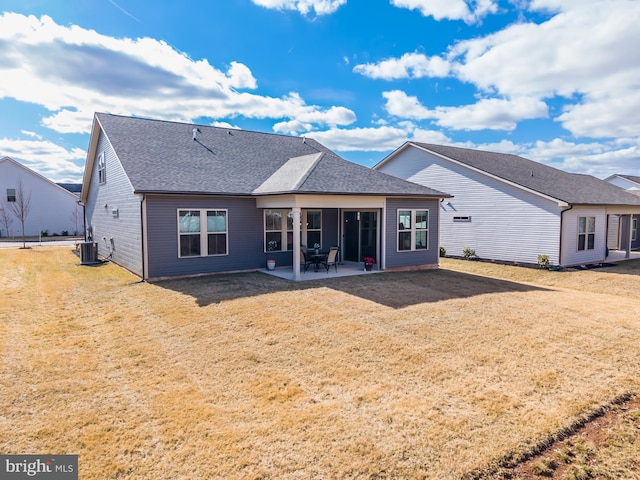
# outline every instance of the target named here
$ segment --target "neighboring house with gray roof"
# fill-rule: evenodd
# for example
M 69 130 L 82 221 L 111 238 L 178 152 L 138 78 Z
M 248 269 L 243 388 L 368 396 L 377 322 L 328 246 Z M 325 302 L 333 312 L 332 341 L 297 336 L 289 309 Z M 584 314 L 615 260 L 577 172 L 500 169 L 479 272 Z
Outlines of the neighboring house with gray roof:
M 640 196 L 640 176 L 636 176 L 619 174 L 614 174 L 604 180 L 629 192 Z M 619 248 L 624 245 L 629 234 L 624 224 L 617 222 L 616 218 L 612 217 L 610 223 L 610 227 L 608 243 L 611 248 Z M 640 249 L 640 234 L 639 230 L 640 222 L 640 215 L 634 215 L 631 221 L 631 249 Z
M 605 181 L 624 189 L 631 193 L 638 195 L 640 195 L 640 176 L 636 176 L 619 174 L 614 174 L 605 179 Z
M 346 161 L 313 139 L 182 123 L 127 117 L 97 113 L 94 118 L 83 181 L 81 200 L 85 205 L 88 229 L 102 256 L 107 257 L 145 279 L 262 269 L 270 257 L 280 265 L 291 265 L 296 279 L 300 274 L 300 245 L 313 246 L 316 242 L 324 250 L 339 244 L 342 261 L 361 261 L 364 256 L 374 257 L 382 270 L 436 268 L 438 264 L 438 231 L 439 203 L 447 194 Z M 399 217 L 420 221 L 399 231 Z
M 449 255 L 462 255 L 465 247 L 475 249 L 477 257 L 501 261 L 536 264 L 540 255 L 548 255 L 555 265 L 569 266 L 603 262 L 607 256 L 607 230 L 610 217 L 615 216 L 625 225 L 630 225 L 632 215 L 640 212 L 640 197 L 628 193 L 604 181 L 588 175 L 573 174 L 514 155 L 414 142 L 407 142 L 380 162 L 374 169 L 404 179 L 448 192 L 455 197 L 441 202 L 440 215 L 441 244 Z M 630 256 L 630 242 L 623 245 Z

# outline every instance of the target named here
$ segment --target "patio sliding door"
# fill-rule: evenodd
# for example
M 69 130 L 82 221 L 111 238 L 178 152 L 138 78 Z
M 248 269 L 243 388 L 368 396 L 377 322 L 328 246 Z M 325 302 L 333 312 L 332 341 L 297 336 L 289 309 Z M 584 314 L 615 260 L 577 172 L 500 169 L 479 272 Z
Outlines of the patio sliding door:
M 343 259 L 346 261 L 361 262 L 363 257 L 372 257 L 377 259 L 378 225 L 378 211 L 343 211 Z

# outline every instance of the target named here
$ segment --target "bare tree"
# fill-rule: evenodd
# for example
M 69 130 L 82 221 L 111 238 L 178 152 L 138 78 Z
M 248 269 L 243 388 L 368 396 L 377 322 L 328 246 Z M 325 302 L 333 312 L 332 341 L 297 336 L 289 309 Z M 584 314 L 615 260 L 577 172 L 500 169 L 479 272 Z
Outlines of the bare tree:
M 11 236 L 10 235 L 10 227 L 13 221 L 12 220 L 9 209 L 6 205 L 6 202 L 2 201 L 0 204 L 0 224 L 5 228 L 7 237 Z
M 16 191 L 16 197 L 14 202 L 9 202 L 9 207 L 14 216 L 16 216 L 20 222 L 22 227 L 23 248 L 26 248 L 25 231 L 25 223 L 30 211 L 31 203 L 31 194 L 25 192 L 23 184 L 19 179 Z

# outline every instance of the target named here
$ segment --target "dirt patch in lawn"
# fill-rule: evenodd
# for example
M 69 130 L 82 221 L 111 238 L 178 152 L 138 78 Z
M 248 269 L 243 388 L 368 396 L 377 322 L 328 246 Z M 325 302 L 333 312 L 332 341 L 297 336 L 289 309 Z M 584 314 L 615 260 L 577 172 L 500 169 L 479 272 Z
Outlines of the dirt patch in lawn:
M 557 480 L 604 479 L 632 479 L 640 477 L 640 397 L 634 396 L 604 409 L 592 419 L 561 440 L 555 441 L 539 454 L 523 462 L 513 469 L 505 469 L 497 471 L 493 478 L 520 480 L 539 480 L 545 478 Z

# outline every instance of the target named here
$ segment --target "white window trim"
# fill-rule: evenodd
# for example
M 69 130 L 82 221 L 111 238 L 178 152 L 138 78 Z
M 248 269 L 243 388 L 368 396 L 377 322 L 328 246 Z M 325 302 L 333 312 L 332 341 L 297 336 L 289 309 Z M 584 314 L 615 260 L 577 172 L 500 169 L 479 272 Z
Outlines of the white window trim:
M 16 189 L 12 188 L 7 188 L 6 191 L 7 202 L 11 202 L 12 203 L 17 201 L 17 193 Z M 14 194 L 10 194 L 10 191 L 14 192 L 12 193 Z
M 183 258 L 187 259 L 207 257 L 214 257 L 229 256 L 229 218 L 227 209 L 217 208 L 177 208 L 177 227 L 178 241 L 177 248 L 178 258 Z M 195 235 L 197 232 L 180 233 L 180 211 L 199 211 L 200 215 L 200 255 L 181 256 L 180 239 L 181 235 Z M 226 232 L 208 232 L 206 226 L 207 212 L 225 212 L 225 218 Z M 208 254 L 208 233 L 225 234 L 225 253 L 221 254 Z
M 98 156 L 97 162 L 98 168 L 98 181 L 100 185 L 105 184 L 106 184 L 106 160 L 104 152 L 101 152 Z
M 301 239 L 307 240 L 308 232 L 319 232 L 320 236 L 320 249 L 322 249 L 322 240 L 323 220 L 322 209 L 306 209 L 302 211 L 302 216 L 303 220 L 301 222 Z M 320 229 L 311 229 L 307 228 L 308 220 L 307 216 L 308 212 L 320 212 Z M 314 245 L 308 245 L 307 243 L 307 248 L 310 249 L 314 247 Z
M 579 216 L 577 223 L 576 252 L 587 252 L 593 250 L 595 250 L 596 246 L 596 217 L 592 215 L 588 216 Z M 593 248 L 588 248 L 588 239 L 590 234 L 594 234 L 594 241 Z M 585 232 L 580 234 L 580 219 L 585 217 Z M 580 241 L 579 240 L 581 235 L 585 236 L 584 248 L 582 249 L 579 248 Z M 589 231 L 589 218 L 594 218 L 593 224 L 594 228 L 593 231 Z
M 269 208 L 263 210 L 263 243 L 264 253 L 284 252 L 289 251 L 288 246 L 288 239 L 287 235 L 289 231 L 288 228 L 288 223 L 287 219 L 292 210 L 290 209 Z M 281 250 L 268 250 L 267 245 L 267 232 L 276 232 L 279 230 L 267 230 L 266 225 L 266 221 L 267 211 L 281 211 L 281 225 L 280 234 L 281 238 L 280 242 L 281 246 Z
M 396 224 L 397 228 L 396 233 L 396 252 L 399 253 L 421 251 L 425 251 L 429 250 L 429 233 L 430 213 L 429 209 L 424 209 L 398 208 L 396 214 Z M 400 249 L 399 234 L 401 232 L 411 232 L 411 248 L 408 250 L 404 249 Z M 400 212 L 407 212 L 407 211 L 411 212 L 411 228 L 409 229 L 400 230 L 399 226 L 400 224 Z M 418 229 L 416 226 L 416 211 L 425 211 L 427 215 L 427 229 Z M 416 249 L 416 231 L 426 231 L 426 248 Z

